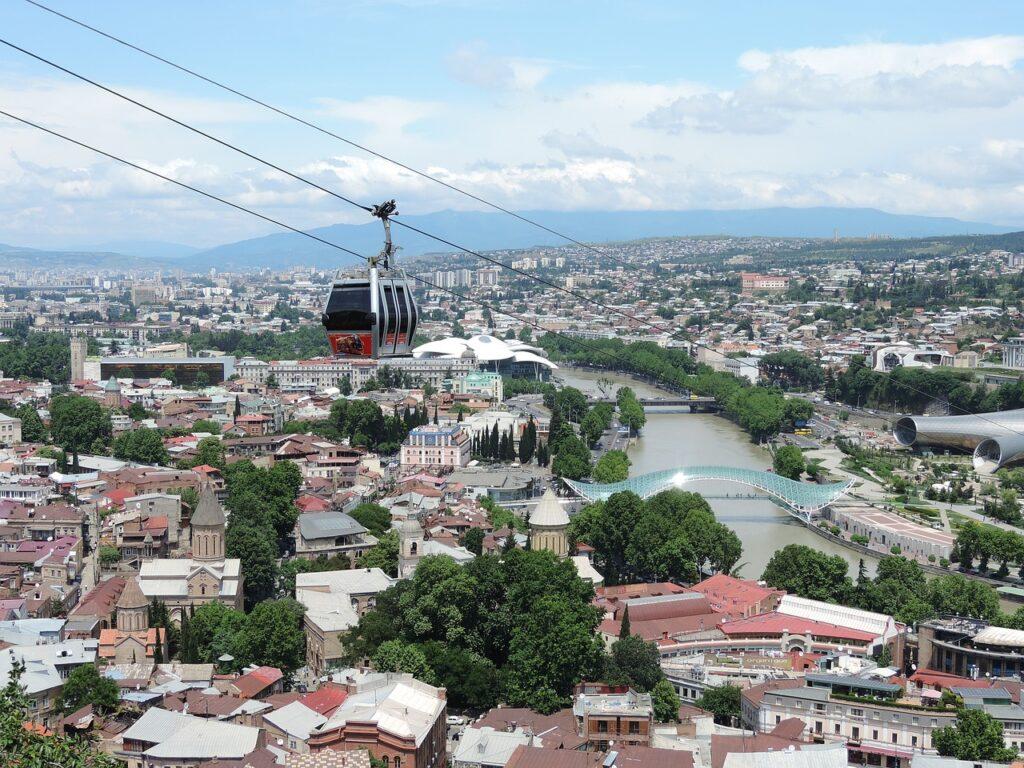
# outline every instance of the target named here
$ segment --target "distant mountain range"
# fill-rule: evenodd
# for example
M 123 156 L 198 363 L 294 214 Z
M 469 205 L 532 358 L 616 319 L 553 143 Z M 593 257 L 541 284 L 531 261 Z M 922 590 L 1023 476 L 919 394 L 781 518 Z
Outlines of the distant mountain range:
M 525 211 L 522 215 L 585 242 L 614 242 L 656 237 L 706 235 L 829 238 L 837 231 L 842 238 L 884 235 L 901 238 L 1008 233 L 1014 228 L 948 218 L 892 214 L 869 208 L 814 207 L 737 210 L 647 211 Z M 294 233 L 286 232 L 226 244 L 202 250 L 185 245 L 155 241 L 120 241 L 67 251 L 42 250 L 0 245 L 0 262 L 23 267 L 39 265 L 44 258 L 47 266 L 83 266 L 98 269 L 137 268 L 176 268 L 201 271 L 214 267 L 223 270 L 274 268 L 303 265 L 327 268 L 355 263 L 355 257 Z M 504 214 L 485 212 L 442 211 L 428 214 L 400 216 L 398 220 L 460 245 L 477 250 L 501 250 L 566 244 L 563 239 Z M 341 224 L 310 230 L 311 234 L 367 256 L 381 249 L 382 231 L 378 221 L 357 225 Z M 450 252 L 456 249 L 400 227 L 393 227 L 393 237 L 406 258 L 434 252 Z

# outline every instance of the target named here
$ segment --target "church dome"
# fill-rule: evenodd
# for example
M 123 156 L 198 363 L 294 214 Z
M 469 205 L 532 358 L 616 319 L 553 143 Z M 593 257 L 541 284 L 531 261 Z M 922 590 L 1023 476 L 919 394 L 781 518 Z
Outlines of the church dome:
M 548 488 L 528 520 L 531 527 L 544 527 L 548 528 L 567 527 L 570 521 L 568 515 L 562 506 L 553 490 Z

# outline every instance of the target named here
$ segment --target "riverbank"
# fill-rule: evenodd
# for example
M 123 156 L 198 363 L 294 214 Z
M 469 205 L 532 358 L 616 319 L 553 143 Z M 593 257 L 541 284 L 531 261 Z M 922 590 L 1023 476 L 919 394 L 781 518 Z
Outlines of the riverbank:
M 752 443 L 745 432 L 729 419 L 710 414 L 670 413 L 648 412 L 646 425 L 638 438 L 631 441 L 627 451 L 631 461 L 630 476 L 691 465 L 722 465 L 762 471 L 772 466 L 771 454 L 763 447 Z M 789 544 L 801 544 L 843 557 L 855 572 L 861 554 L 836 543 L 824 542 L 787 511 L 766 497 L 752 498 L 739 497 L 736 485 L 720 481 L 701 481 L 685 488 L 706 496 L 718 519 L 733 529 L 742 541 L 744 550 L 740 574 L 747 578 L 759 578 L 765 566 L 775 552 Z M 606 379 L 605 388 L 629 385 L 641 396 L 654 397 L 670 394 L 664 389 L 633 376 L 600 369 L 563 368 L 558 371 L 559 379 L 590 394 L 601 394 L 600 381 Z M 878 557 L 868 555 L 867 565 L 870 572 L 874 572 Z

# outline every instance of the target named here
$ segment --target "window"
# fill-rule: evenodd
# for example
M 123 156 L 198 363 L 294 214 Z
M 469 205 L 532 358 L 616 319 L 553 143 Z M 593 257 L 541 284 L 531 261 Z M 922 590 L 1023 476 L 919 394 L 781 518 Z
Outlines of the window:
M 853 726 L 851 730 L 851 737 L 854 739 L 860 739 L 860 730 L 858 726 Z
M 875 729 L 872 732 L 872 739 L 877 741 L 878 737 L 878 731 L 879 730 Z
M 608 733 L 608 725 L 607 721 L 602 720 L 597 722 L 598 729 L 597 729 L 599 733 Z
M 917 747 L 918 743 L 918 737 L 916 736 L 912 736 L 911 739 L 911 743 L 913 747 Z
M 894 745 L 898 742 L 898 735 L 894 732 L 891 736 L 891 740 Z
M 851 716 L 858 717 L 863 717 L 864 713 L 864 710 L 860 708 L 851 708 Z

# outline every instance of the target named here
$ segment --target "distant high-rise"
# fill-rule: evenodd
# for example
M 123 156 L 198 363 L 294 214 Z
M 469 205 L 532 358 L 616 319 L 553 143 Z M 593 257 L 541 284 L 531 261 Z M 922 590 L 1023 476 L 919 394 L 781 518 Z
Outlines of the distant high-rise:
M 87 354 L 87 338 L 84 336 L 72 336 L 70 339 L 70 378 L 72 382 L 77 381 L 81 381 L 85 379 L 85 361 Z

